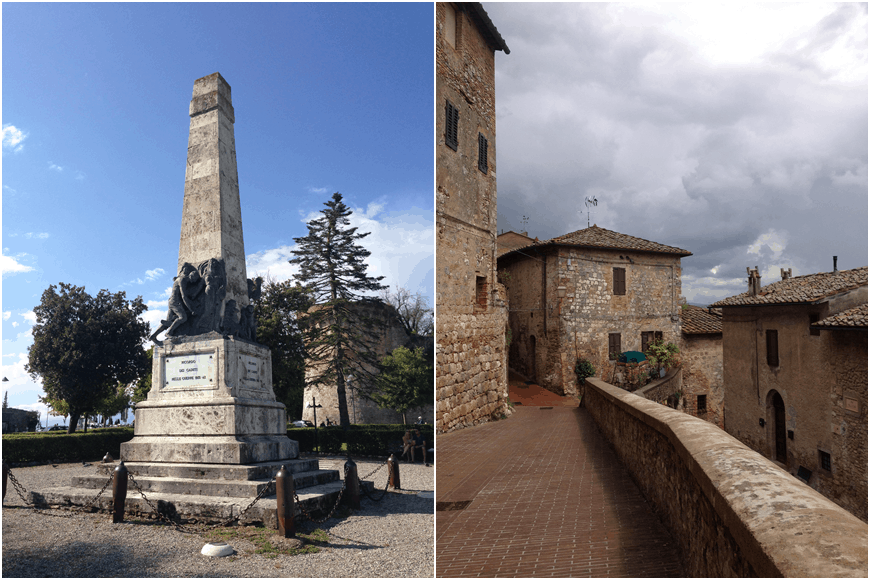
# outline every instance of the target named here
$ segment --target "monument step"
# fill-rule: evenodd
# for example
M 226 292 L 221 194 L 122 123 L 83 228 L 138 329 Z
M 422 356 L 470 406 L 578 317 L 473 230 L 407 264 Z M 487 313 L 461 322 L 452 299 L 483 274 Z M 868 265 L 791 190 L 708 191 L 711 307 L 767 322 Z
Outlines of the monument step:
M 250 505 L 253 498 L 222 497 L 154 492 L 146 493 L 149 502 L 162 514 L 180 523 L 200 522 L 209 523 L 224 522 L 234 517 Z M 341 480 L 308 487 L 297 491 L 299 499 L 295 517 L 298 525 L 305 520 L 304 512 L 315 518 L 323 518 L 335 505 L 343 485 Z M 52 505 L 62 509 L 74 506 L 83 506 L 94 498 L 96 490 L 74 487 L 58 487 L 30 493 L 31 501 L 40 506 Z M 247 510 L 239 522 L 246 525 L 261 524 L 269 528 L 277 528 L 276 508 L 278 503 L 273 493 L 263 497 Z M 148 516 L 154 514 L 154 510 L 138 493 L 129 488 L 125 503 L 126 516 Z M 100 512 L 111 513 L 112 509 L 111 488 L 91 505 Z M 370 493 L 374 491 L 374 484 L 370 481 L 360 481 Z
M 197 479 L 163 476 L 138 476 L 134 474 L 135 481 L 146 495 L 154 492 L 187 495 L 196 495 L 218 497 L 256 497 L 268 485 L 270 479 L 252 480 Z M 321 484 L 330 483 L 341 479 L 337 470 L 317 470 L 292 473 L 297 494 L 300 490 Z M 71 486 L 88 489 L 101 489 L 106 482 L 106 476 L 93 475 L 72 478 Z M 272 485 L 268 493 L 274 494 L 274 485 Z M 131 482 L 127 488 L 134 488 Z
M 284 465 L 289 472 L 294 473 L 319 470 L 319 463 L 317 459 L 306 458 L 266 462 L 243 465 L 221 464 L 143 462 L 125 462 L 125 466 L 135 477 L 144 476 L 162 476 L 191 479 L 214 480 L 234 480 L 232 481 L 271 479 Z M 118 462 L 99 464 L 101 470 L 108 476 L 112 470 L 116 469 Z

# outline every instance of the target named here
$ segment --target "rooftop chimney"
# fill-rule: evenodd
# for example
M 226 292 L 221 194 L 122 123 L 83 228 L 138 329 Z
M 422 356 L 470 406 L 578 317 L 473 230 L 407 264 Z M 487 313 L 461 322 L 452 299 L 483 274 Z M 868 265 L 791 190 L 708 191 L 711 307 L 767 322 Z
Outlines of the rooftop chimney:
M 781 268 L 781 277 L 783 281 L 791 278 L 792 276 L 792 270 L 790 267 L 787 271 L 783 268 Z
M 752 270 L 747 266 L 748 284 L 748 293 L 752 296 L 758 296 L 760 289 L 760 275 L 758 271 L 758 265 Z
M 837 256 L 833 256 L 833 272 L 837 273 Z

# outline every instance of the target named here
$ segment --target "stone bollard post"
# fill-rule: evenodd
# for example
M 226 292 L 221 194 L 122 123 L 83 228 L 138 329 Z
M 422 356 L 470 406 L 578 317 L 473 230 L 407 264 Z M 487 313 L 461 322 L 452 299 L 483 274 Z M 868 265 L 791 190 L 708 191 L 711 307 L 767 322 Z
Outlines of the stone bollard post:
M 349 457 L 345 465 L 346 480 L 345 481 L 345 489 L 346 503 L 352 508 L 358 510 L 361 508 L 360 503 L 360 483 L 358 477 L 358 471 L 356 463 Z
M 128 470 L 122 460 L 115 470 L 113 482 L 113 524 L 123 522 L 128 482 Z
M 5 500 L 5 496 L 7 488 L 7 484 L 8 476 L 10 470 L 5 460 L 2 462 L 3 474 L 3 479 L 2 494 L 4 502 Z
M 399 465 L 398 461 L 395 456 L 395 454 L 391 454 L 388 460 L 389 486 L 395 489 L 401 489 Z
M 283 464 L 280 470 L 275 477 L 277 506 L 278 534 L 285 538 L 290 538 L 295 537 L 295 486 L 294 479 L 291 473 L 287 471 Z

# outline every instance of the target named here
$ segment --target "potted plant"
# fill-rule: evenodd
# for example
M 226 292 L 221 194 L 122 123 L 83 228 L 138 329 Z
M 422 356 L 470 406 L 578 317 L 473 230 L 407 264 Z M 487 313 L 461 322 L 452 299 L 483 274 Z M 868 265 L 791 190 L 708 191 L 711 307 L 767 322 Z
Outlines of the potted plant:
M 670 342 L 666 343 L 660 339 L 656 339 L 648 347 L 647 358 L 653 366 L 659 369 L 659 376 L 664 377 L 665 373 L 673 367 L 679 366 L 679 348 L 674 344 Z

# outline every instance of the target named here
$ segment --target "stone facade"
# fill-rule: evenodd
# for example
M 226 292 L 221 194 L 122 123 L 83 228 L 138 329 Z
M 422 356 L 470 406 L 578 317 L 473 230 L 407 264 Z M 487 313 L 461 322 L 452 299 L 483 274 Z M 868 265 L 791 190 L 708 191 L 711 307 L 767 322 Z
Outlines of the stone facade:
M 863 520 L 867 519 L 867 328 L 848 331 L 812 328 L 811 324 L 867 302 L 867 267 L 856 270 L 792 278 L 766 286 L 754 297 L 751 292 L 715 303 L 723 309 L 723 369 L 725 385 L 725 430 L 754 450 L 769 458 Z M 792 298 L 783 297 L 792 286 L 797 288 Z M 843 285 L 844 277 L 857 278 Z
M 681 312 L 682 324 L 682 337 L 680 345 L 680 356 L 683 372 L 683 395 L 685 412 L 704 419 L 724 429 L 724 399 L 722 347 L 721 310 L 708 311 L 708 309 L 684 304 Z M 699 412 L 699 396 L 703 396 L 703 403 Z
M 534 240 L 529 237 L 527 232 L 522 232 L 518 233 L 511 231 L 510 231 L 499 234 L 497 238 L 498 250 L 499 256 L 507 252 L 524 247 L 531 244 L 534 241 L 538 241 L 536 237 Z
M 503 288 L 496 281 L 496 212 L 495 80 L 495 50 L 509 51 L 479 3 L 436 3 L 436 161 L 436 211 L 437 233 L 436 271 L 436 430 L 440 432 L 480 423 L 508 412 L 505 332 L 507 319 Z
M 410 349 L 421 347 L 431 350 L 433 346 L 431 337 L 412 336 L 407 333 L 394 307 L 382 302 L 360 302 L 353 305 L 358 309 L 364 309 L 366 317 L 373 321 L 375 338 L 369 341 L 369 349 L 379 360 L 397 348 L 403 346 Z M 351 424 L 401 424 L 403 420 L 401 414 L 393 410 L 381 408 L 361 394 L 354 386 L 354 377 L 345 383 L 348 412 Z M 324 385 L 314 386 L 306 384 L 303 400 L 302 419 L 315 422 L 314 408 L 307 407 L 314 399 L 317 404 L 316 420 L 318 425 L 328 421 L 339 425 L 340 419 L 337 389 L 335 385 Z M 426 423 L 432 424 L 434 417 L 434 405 L 430 403 L 423 407 L 410 409 L 406 414 L 407 422 L 416 422 L 420 415 Z M 306 368 L 306 383 L 318 373 L 318 366 L 309 364 Z
M 502 255 L 498 261 L 499 276 L 507 289 L 511 338 L 509 361 L 512 370 L 560 395 L 578 395 L 574 366 L 578 358 L 590 359 L 601 380 L 610 381 L 616 368 L 609 355 L 611 334 L 619 335 L 619 351 L 641 351 L 644 332 L 659 333 L 666 342 L 679 343 L 680 327 L 681 257 L 691 255 L 687 251 L 637 239 L 594 226 L 577 232 Z M 620 295 L 614 284 L 617 269 L 623 271 L 624 293 Z

